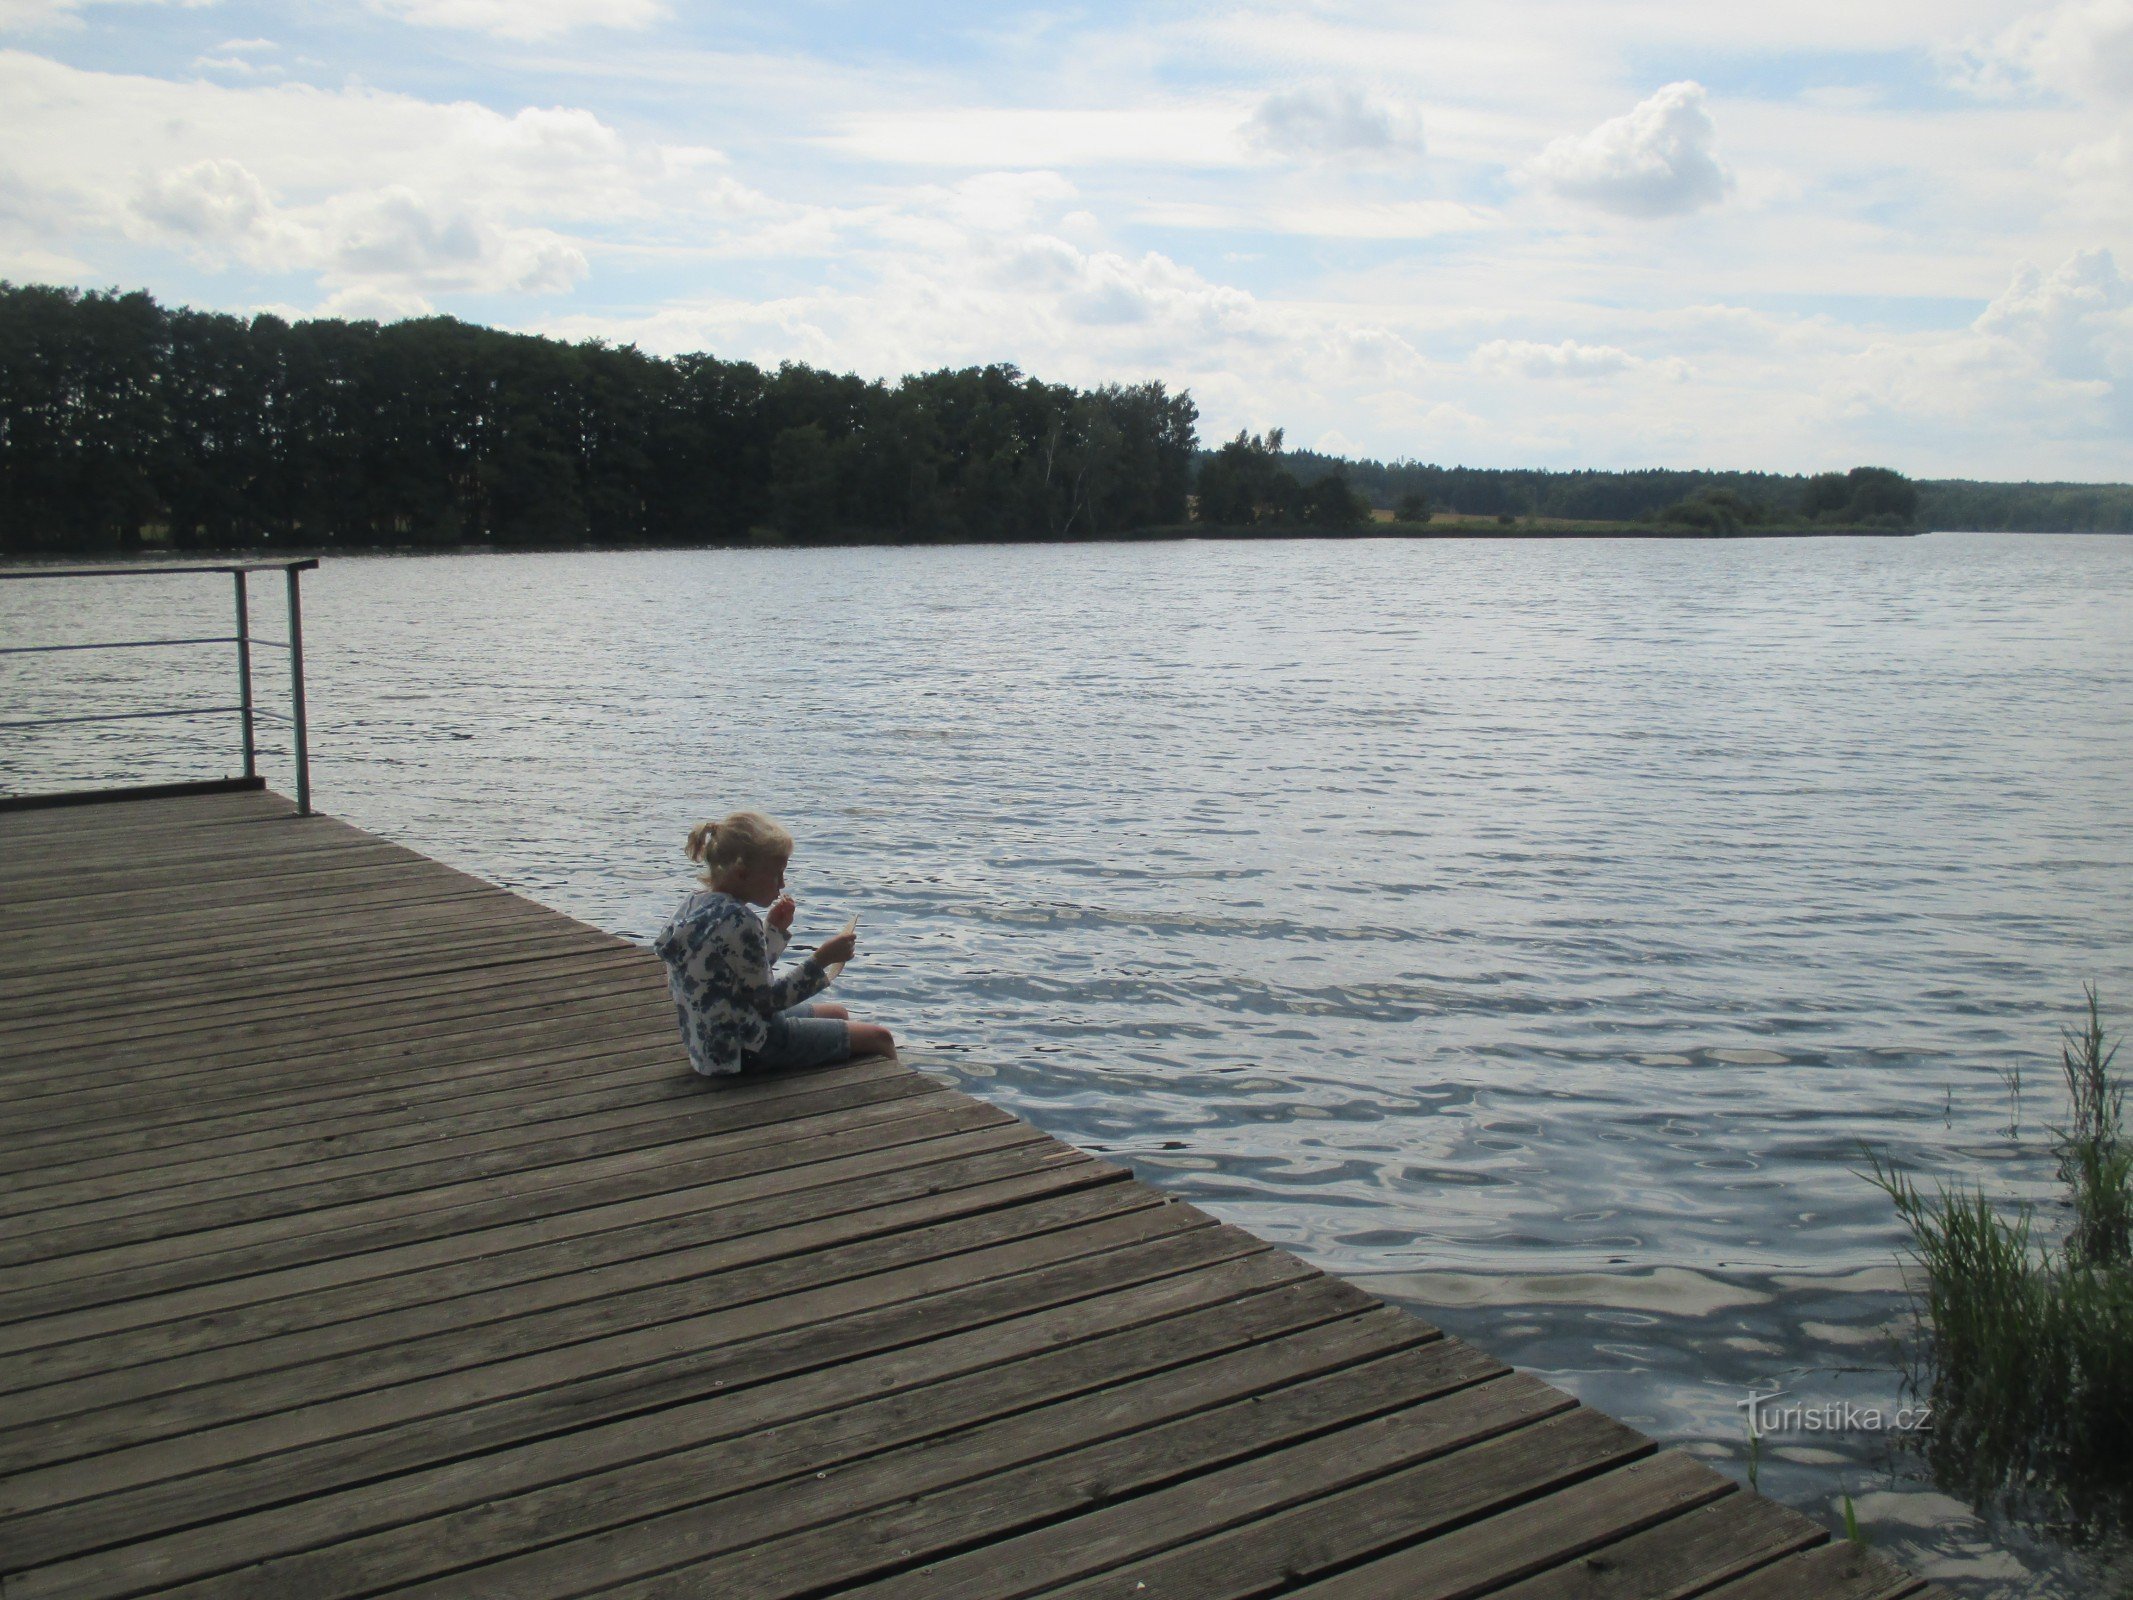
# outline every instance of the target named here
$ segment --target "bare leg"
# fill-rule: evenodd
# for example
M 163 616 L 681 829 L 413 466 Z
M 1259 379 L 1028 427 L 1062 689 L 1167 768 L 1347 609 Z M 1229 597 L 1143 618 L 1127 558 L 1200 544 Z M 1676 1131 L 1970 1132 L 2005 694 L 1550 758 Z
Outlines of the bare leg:
M 838 1020 L 849 1020 L 850 1014 L 848 1008 L 840 1004 L 828 1002 L 814 1002 L 812 1015 L 818 1018 Z
M 894 1040 L 889 1029 L 880 1025 L 861 1022 L 853 1022 L 848 1024 L 851 1052 L 854 1057 L 869 1056 L 895 1056 Z

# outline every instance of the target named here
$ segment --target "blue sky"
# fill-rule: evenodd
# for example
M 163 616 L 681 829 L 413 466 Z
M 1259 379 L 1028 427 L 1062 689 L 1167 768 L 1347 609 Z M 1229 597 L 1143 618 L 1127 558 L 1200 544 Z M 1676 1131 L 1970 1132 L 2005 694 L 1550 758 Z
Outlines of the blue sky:
M 671 0 L 0 0 L 0 277 L 149 290 L 174 305 L 386 318 L 441 312 L 507 328 L 884 375 L 999 360 L 1075 384 L 1157 377 L 1196 395 L 1205 438 L 1281 425 L 1292 442 L 1346 453 L 1487 465 L 1748 467 L 1805 471 L 1879 461 L 1917 474 L 2125 480 L 2133 462 L 2133 0 L 1689 3 L 1685 0 L 1526 0 L 1400 5 L 691 5 Z

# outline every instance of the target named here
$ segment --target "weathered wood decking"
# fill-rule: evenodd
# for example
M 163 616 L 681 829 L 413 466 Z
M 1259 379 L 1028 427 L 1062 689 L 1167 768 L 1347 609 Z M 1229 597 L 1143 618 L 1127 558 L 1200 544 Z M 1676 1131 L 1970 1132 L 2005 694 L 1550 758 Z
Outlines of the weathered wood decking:
M 125 1595 L 361 1596 L 1191 1596 L 1840 1597 L 1891 1600 L 1927 1589 L 1698 1464 L 1335 1279 L 905 1066 L 884 1060 L 720 1088 L 687 1072 L 656 959 L 626 943 L 268 794 L 237 794 L 0 813 L 0 1550 L 6 1600 Z

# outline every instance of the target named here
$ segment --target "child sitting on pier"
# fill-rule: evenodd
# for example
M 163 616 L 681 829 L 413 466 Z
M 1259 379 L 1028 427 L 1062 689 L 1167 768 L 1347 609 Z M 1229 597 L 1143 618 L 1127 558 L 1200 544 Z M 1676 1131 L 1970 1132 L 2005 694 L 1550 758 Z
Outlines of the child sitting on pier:
M 893 1038 L 885 1027 L 852 1021 L 842 1005 L 808 1002 L 855 953 L 856 934 L 849 929 L 821 942 L 805 961 L 774 977 L 771 966 L 787 945 L 796 902 L 782 891 L 794 841 L 789 832 L 761 813 L 738 812 L 717 823 L 701 823 L 687 838 L 687 855 L 704 866 L 704 889 L 688 896 L 653 943 L 664 962 L 694 1071 L 709 1076 L 810 1067 L 868 1054 L 894 1055 Z M 767 918 L 758 917 L 752 906 L 768 906 Z

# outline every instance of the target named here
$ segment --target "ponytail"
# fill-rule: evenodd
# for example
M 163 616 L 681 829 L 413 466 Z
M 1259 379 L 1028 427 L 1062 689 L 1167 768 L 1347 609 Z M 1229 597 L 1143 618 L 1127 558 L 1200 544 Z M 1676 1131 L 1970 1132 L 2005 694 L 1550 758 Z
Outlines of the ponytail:
M 770 818 L 758 812 L 746 811 L 731 814 L 720 822 L 703 821 L 689 832 L 685 848 L 688 859 L 705 867 L 701 880 L 708 885 L 717 874 L 731 867 L 751 865 L 767 860 L 789 858 L 795 845 L 791 833 Z

